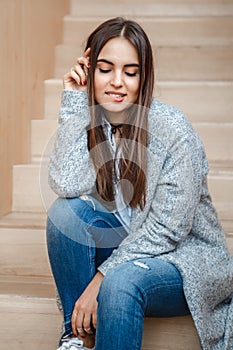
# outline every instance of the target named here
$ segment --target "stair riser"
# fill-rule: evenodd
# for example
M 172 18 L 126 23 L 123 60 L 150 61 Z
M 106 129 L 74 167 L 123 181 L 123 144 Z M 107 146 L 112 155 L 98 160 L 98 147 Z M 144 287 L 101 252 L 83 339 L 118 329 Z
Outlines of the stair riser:
M 221 162 L 223 163 L 229 161 L 233 164 L 233 123 L 227 124 L 217 124 L 209 123 L 203 124 L 192 124 L 200 136 L 204 144 L 209 162 Z
M 156 81 L 156 86 L 154 94 L 156 98 L 169 104 L 174 105 L 183 110 L 191 122 L 233 122 L 233 82 L 214 82 L 210 83 L 202 82 L 172 82 Z M 58 119 L 61 97 L 62 88 L 63 88 L 61 79 L 54 79 L 45 81 L 45 119 Z
M 13 188 L 13 211 L 27 211 L 31 212 L 36 211 L 40 212 L 48 208 L 56 197 L 47 184 L 47 166 L 42 167 L 42 174 L 39 180 L 40 166 L 38 165 L 31 166 L 14 166 L 13 177 L 14 181 Z M 215 176 L 211 174 L 209 176 L 209 183 L 210 189 L 213 199 L 216 204 L 217 209 L 221 209 L 222 205 L 226 204 L 229 205 L 232 203 L 233 193 L 233 176 L 226 177 L 222 176 Z
M 198 82 L 157 82 L 156 84 L 155 96 L 160 100 L 169 104 L 173 104 L 182 110 L 187 116 L 191 122 L 217 122 L 221 123 L 228 122 L 233 122 L 233 82 L 213 82 L 207 83 L 202 81 Z
M 44 89 L 45 93 L 44 100 L 44 118 L 47 119 L 58 119 L 61 97 L 63 86 L 62 79 L 52 79 L 48 80 L 44 80 Z M 233 86 L 232 89 L 233 91 Z
M 50 266 L 49 265 L 46 246 L 45 230 L 7 229 L 0 229 L 0 233 L 1 267 L 1 275 L 32 276 L 51 276 Z
M 52 276 L 49 261 L 47 251 L 45 230 L 19 229 L 0 229 L 1 272 L 0 275 L 5 276 L 44 277 L 48 278 Z M 229 250 L 233 253 L 233 234 L 227 234 L 227 245 Z M 49 291 L 51 290 L 50 283 L 48 286 Z
M 31 212 L 36 211 L 43 211 L 43 206 L 40 194 L 39 175 L 39 166 L 31 167 L 29 164 L 28 168 L 25 164 L 25 166 L 13 166 L 13 198 L 12 211 L 27 211 Z
M 177 48 L 158 48 L 155 53 L 156 71 L 156 80 L 174 81 L 189 81 L 191 80 L 196 81 L 204 80 L 211 81 L 229 81 L 233 80 L 233 48 L 224 47 L 220 50 L 217 48 L 196 48 L 192 47 L 188 48 Z M 56 59 L 55 76 L 58 78 L 62 78 L 65 73 L 70 70 L 70 67 L 73 66 L 77 58 L 80 54 L 80 50 L 78 48 L 60 45 L 56 49 Z
M 32 121 L 31 122 L 31 152 L 32 162 L 36 161 L 40 161 L 42 156 L 46 153 L 46 149 L 48 144 L 52 139 L 53 138 L 57 128 L 57 121 L 55 120 L 34 120 Z
M 226 204 L 228 204 L 228 206 L 232 208 L 233 204 L 233 176 L 226 176 L 224 177 L 220 175 L 216 175 L 210 174 L 208 178 L 208 184 L 210 192 L 212 199 L 216 206 L 217 210 L 219 209 Z
M 137 20 L 141 25 L 147 34 L 151 41 L 156 47 L 163 46 L 190 46 L 190 42 L 194 46 L 215 46 L 232 45 L 233 41 L 232 33 L 233 31 L 233 17 L 190 17 L 188 18 L 180 17 L 145 18 L 139 17 Z M 106 19 L 104 18 L 76 18 L 68 16 L 64 18 L 64 32 L 63 36 L 64 44 L 72 45 L 79 47 L 87 38 L 92 31 L 101 23 Z
M 198 123 L 193 123 L 193 125 L 203 141 L 207 154 L 208 160 L 214 165 L 215 162 L 220 162 L 223 164 L 229 162 L 233 164 L 233 123 L 228 124 Z M 35 120 L 31 122 L 31 126 L 32 134 L 31 141 L 32 161 L 39 161 L 43 154 L 44 154 L 45 148 L 48 142 L 52 142 L 52 138 L 53 138 L 56 131 L 57 121 L 53 120 Z M 47 151 L 45 155 L 48 155 Z
M 122 16 L 151 16 L 151 14 L 155 14 L 158 16 L 176 16 L 182 15 L 186 16 L 199 15 L 201 16 L 206 15 L 228 15 L 233 13 L 233 6 L 231 1 L 222 2 L 215 0 L 196 1 L 196 0 L 183 1 L 179 0 L 160 0 L 158 1 L 150 0 L 145 3 L 140 0 L 120 0 L 116 2 L 108 2 L 107 6 L 105 0 L 93 0 L 86 2 L 71 0 L 71 14 L 75 16 L 92 16 L 94 11 L 94 15 L 103 17 Z

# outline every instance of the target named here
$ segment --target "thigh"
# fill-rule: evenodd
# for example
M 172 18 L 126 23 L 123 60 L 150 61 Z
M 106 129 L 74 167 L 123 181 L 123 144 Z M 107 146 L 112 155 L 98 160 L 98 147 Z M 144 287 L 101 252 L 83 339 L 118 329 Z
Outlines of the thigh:
M 145 290 L 147 297 L 147 304 L 145 310 L 145 316 L 150 317 L 166 317 L 185 316 L 190 314 L 186 299 L 184 294 L 182 277 L 178 269 L 172 264 L 168 262 L 162 260 L 158 258 L 152 258 L 150 259 L 145 259 L 145 263 L 149 268 L 150 273 L 149 274 L 144 281 L 145 285 Z
M 48 215 L 49 219 L 60 233 L 73 240 L 85 245 L 93 244 L 94 240 L 95 242 L 94 246 L 102 248 L 115 248 L 124 239 L 127 234 L 116 216 L 103 207 L 96 199 L 89 195 L 69 199 L 65 198 L 58 198 L 53 204 L 49 210 Z M 86 239 L 88 235 L 90 239 Z
M 181 275 L 177 268 L 172 264 L 157 258 L 144 258 L 130 261 L 118 266 L 112 273 L 112 278 L 116 280 L 116 284 L 123 286 L 125 284 L 128 291 L 133 290 L 134 295 L 136 293 L 141 296 L 139 300 L 143 303 L 142 307 L 144 311 L 144 316 L 149 317 L 165 317 L 184 316 L 190 314 L 190 312 L 185 297 L 183 289 L 183 283 Z

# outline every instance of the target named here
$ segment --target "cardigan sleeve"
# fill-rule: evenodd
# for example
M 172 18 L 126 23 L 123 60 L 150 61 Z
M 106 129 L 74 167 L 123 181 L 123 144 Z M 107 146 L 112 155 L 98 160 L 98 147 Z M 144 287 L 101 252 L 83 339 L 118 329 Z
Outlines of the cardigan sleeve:
M 140 258 L 160 256 L 175 250 L 180 243 L 185 240 L 191 229 L 195 211 L 201 198 L 202 189 L 202 185 L 208 171 L 208 165 L 203 147 L 198 137 L 194 137 L 190 140 L 186 137 L 178 138 L 168 151 L 157 181 L 151 205 L 146 218 L 141 226 L 133 230 L 122 242 L 118 248 L 114 250 L 110 257 L 97 269 L 104 275 L 111 269 L 121 263 Z M 148 180 L 153 182 L 153 169 Z M 150 163 L 154 163 L 151 158 Z
M 57 133 L 53 150 L 50 158 L 49 171 L 49 184 L 52 190 L 60 197 L 76 197 L 86 193 L 90 193 L 95 185 L 95 173 L 89 154 L 87 146 L 87 128 L 90 122 L 90 117 L 86 92 L 75 90 L 70 91 L 64 90 L 62 94 L 62 98 Z

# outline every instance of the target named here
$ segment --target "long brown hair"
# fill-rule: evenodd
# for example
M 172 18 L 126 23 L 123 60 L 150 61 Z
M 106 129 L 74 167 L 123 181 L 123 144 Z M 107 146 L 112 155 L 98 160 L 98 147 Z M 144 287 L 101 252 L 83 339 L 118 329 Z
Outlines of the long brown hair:
M 134 21 L 118 17 L 109 20 L 103 23 L 92 32 L 87 41 L 85 50 L 91 47 L 90 59 L 91 65 L 88 75 L 87 87 L 91 116 L 91 124 L 88 133 L 88 147 L 96 172 L 96 182 L 98 193 L 104 200 L 109 202 L 114 201 L 114 183 L 120 174 L 120 185 L 124 200 L 133 208 L 138 206 L 143 209 L 146 202 L 146 184 L 147 150 L 148 137 L 147 128 L 147 115 L 152 99 L 154 83 L 154 68 L 152 48 L 148 38 L 144 31 L 139 24 Z M 106 141 L 106 136 L 103 129 L 102 121 L 104 110 L 97 103 L 95 99 L 94 82 L 94 75 L 98 57 L 101 50 L 108 41 L 117 37 L 123 37 L 129 40 L 133 44 L 137 51 L 139 60 L 140 83 L 138 97 L 136 103 L 128 109 L 127 123 L 123 124 L 121 138 L 118 144 L 120 150 L 121 158 L 119 162 L 116 162 Z

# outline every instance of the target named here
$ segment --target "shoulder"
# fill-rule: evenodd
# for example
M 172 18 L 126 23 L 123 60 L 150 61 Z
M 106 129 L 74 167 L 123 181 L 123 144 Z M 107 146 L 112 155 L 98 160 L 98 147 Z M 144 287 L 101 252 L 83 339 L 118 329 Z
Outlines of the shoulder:
M 159 101 L 153 97 L 148 116 L 149 130 L 151 140 L 156 140 L 161 143 L 162 143 L 165 148 L 169 149 L 174 143 L 178 142 L 186 142 L 191 145 L 195 147 L 203 147 L 202 141 L 199 136 L 194 129 L 191 123 L 182 111 L 178 108 L 172 105 L 167 104 Z

